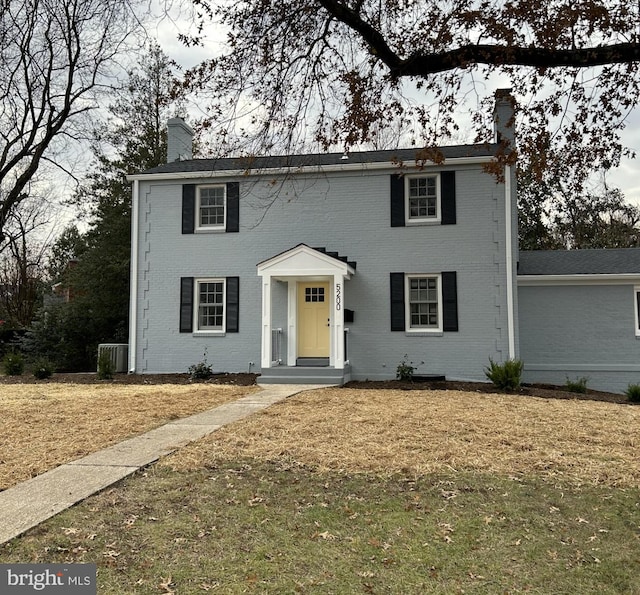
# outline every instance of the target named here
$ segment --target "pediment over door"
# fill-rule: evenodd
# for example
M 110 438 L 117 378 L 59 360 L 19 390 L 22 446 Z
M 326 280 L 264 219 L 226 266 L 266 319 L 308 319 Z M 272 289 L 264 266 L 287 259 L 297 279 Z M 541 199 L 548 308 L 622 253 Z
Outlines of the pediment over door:
M 332 276 L 339 275 L 348 280 L 355 272 L 355 262 L 350 262 L 336 253 L 328 252 L 324 249 L 312 248 L 303 243 L 262 262 L 257 264 L 258 276 L 266 276 L 278 278 L 297 277 L 302 276 L 306 277 L 317 276 Z

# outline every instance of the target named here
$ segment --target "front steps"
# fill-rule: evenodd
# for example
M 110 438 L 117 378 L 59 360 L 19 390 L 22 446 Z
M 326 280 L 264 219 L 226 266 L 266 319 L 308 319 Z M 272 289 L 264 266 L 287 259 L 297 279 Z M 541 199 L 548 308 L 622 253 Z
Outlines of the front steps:
M 326 366 L 322 367 L 314 365 L 292 367 L 286 366 L 278 366 L 271 368 L 262 369 L 261 375 L 257 379 L 258 385 L 267 384 L 319 384 L 342 385 L 349 381 L 351 376 L 350 366 L 346 366 L 344 370 Z
M 296 367 L 329 367 L 330 360 L 328 357 L 300 357 L 296 359 Z

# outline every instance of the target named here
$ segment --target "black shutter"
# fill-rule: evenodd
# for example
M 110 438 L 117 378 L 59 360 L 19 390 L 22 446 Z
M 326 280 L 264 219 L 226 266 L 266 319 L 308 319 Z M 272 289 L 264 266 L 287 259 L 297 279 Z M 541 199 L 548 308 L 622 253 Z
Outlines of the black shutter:
M 227 184 L 226 188 L 227 198 L 227 211 L 226 232 L 239 232 L 239 182 L 232 182 Z
M 193 331 L 193 307 L 194 277 L 182 277 L 180 285 L 180 308 L 179 329 L 180 333 Z
M 226 332 L 239 332 L 239 277 L 226 277 Z
M 400 175 L 394 174 L 391 175 L 390 190 L 390 206 L 391 226 L 396 227 L 405 226 L 405 199 L 404 194 L 405 184 L 404 177 Z
M 458 331 L 458 319 L 457 296 L 457 278 L 455 270 L 454 272 L 442 272 L 443 317 L 443 331 L 447 332 Z
M 441 191 L 441 209 L 442 213 L 441 220 L 441 225 L 456 224 L 456 199 L 455 176 L 455 171 L 444 171 L 440 173 Z
M 391 316 L 391 331 L 405 331 L 405 303 L 404 298 L 405 277 L 404 273 L 390 273 L 390 294 Z
M 182 186 L 182 234 L 194 234 L 195 218 L 195 185 L 191 184 L 186 184 Z
M 636 303 L 638 318 L 638 328 L 640 331 L 640 291 L 639 291 L 637 292 L 636 293 L 636 299 L 637 305 Z

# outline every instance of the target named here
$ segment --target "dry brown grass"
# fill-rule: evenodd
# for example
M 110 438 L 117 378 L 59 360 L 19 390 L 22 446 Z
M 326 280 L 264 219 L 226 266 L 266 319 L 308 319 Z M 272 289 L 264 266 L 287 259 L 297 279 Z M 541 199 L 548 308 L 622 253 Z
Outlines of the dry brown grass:
M 240 387 L 208 384 L 180 385 L 128 385 L 64 384 L 47 383 L 43 384 L 14 384 L 0 385 L 0 489 L 4 489 L 59 465 L 103 448 L 134 435 L 140 434 L 169 421 L 206 410 L 254 391 L 258 387 Z
M 298 463 L 319 468 L 352 472 L 403 472 L 415 474 L 456 470 L 466 470 L 513 475 L 534 473 L 574 482 L 629 486 L 640 486 L 640 458 L 636 455 L 640 442 L 640 407 L 589 401 L 574 401 L 452 391 L 391 391 L 343 389 L 324 389 L 300 394 L 189 446 L 160 463 L 178 469 L 196 468 L 222 458 L 253 457 L 262 460 L 280 460 L 287 464 Z

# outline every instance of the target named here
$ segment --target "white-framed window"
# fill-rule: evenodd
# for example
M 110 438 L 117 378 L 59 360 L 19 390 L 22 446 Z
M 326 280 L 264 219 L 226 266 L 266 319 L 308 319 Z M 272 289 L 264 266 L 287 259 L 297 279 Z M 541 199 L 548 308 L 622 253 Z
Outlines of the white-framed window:
M 640 338 L 640 286 L 634 286 L 634 301 L 635 323 L 635 336 Z
M 227 208 L 226 185 L 208 185 L 206 186 L 198 186 L 196 194 L 196 230 L 224 230 L 226 224 Z
M 406 224 L 423 223 L 437 223 L 441 221 L 441 199 L 440 174 L 429 174 L 431 175 L 407 176 L 405 182 L 405 203 Z
M 226 283 L 225 279 L 197 279 L 195 283 L 195 295 L 196 301 L 194 311 L 194 328 L 196 332 L 214 332 L 225 333 L 225 326 Z
M 405 300 L 406 332 L 442 332 L 442 286 L 440 274 L 410 274 L 405 276 Z

